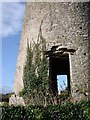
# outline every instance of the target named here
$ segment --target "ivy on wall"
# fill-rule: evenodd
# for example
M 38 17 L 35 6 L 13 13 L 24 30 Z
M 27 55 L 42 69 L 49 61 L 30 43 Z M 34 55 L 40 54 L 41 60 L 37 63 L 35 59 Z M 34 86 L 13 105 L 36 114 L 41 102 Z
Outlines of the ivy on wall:
M 43 104 L 45 101 L 45 95 L 48 88 L 47 86 L 48 80 L 48 75 L 47 77 L 48 69 L 48 63 L 47 59 L 45 55 L 45 48 L 46 50 L 45 45 L 46 47 L 45 43 L 45 39 L 42 36 L 42 34 L 39 34 L 38 39 L 36 44 L 34 41 L 33 46 L 32 48 L 31 45 L 27 44 L 27 56 L 26 63 L 24 69 L 23 81 L 24 83 L 24 89 L 20 92 L 20 96 L 24 96 L 23 97 L 26 103 L 37 104 Z

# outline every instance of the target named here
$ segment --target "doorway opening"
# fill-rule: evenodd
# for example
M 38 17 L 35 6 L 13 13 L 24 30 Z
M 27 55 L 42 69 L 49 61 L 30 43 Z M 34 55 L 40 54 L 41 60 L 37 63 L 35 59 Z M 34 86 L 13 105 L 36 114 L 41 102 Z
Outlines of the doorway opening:
M 64 54 L 57 55 L 53 54 L 53 55 L 49 57 L 49 75 L 50 79 L 49 77 L 50 82 L 49 86 L 50 90 L 51 91 L 53 95 L 55 95 L 59 93 L 60 93 L 59 90 L 59 88 L 61 92 L 62 92 L 66 90 L 68 90 L 68 94 L 69 96 L 70 88 L 70 70 L 69 59 L 69 55 L 67 54 L 64 55 Z M 60 85 L 62 86 L 59 86 Z

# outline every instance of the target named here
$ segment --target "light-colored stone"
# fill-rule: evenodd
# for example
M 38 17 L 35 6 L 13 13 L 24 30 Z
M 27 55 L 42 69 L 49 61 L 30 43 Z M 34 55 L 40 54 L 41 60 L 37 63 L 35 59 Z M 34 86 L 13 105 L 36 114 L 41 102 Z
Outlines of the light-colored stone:
M 27 2 L 89 2 L 89 0 L 27 0 Z
M 21 37 L 19 52 L 18 56 L 16 74 L 14 84 L 14 88 L 15 94 L 19 94 L 23 87 L 23 69 L 25 64 L 26 58 L 26 53 L 27 43 L 27 39 L 32 45 L 32 43 L 37 41 L 38 36 L 40 28 L 41 26 L 42 35 L 43 37 L 46 41 L 46 49 L 49 50 L 56 44 L 60 45 L 60 47 L 65 46 L 70 49 L 71 48 L 72 50 L 72 48 L 76 50 L 75 54 L 71 55 L 69 55 L 70 67 L 70 76 L 71 92 L 72 96 L 77 98 L 78 99 L 84 99 L 83 94 L 82 97 L 76 93 L 75 94 L 76 89 L 75 85 L 77 84 L 77 85 L 81 86 L 82 89 L 84 89 L 84 83 L 88 83 L 88 87 L 89 95 L 90 97 L 90 4 L 88 1 L 79 3 L 80 2 L 74 2 L 76 3 L 70 2 L 62 2 L 58 0 L 54 0 L 54 2 L 48 3 L 42 0 L 44 2 L 39 2 L 35 0 L 34 2 L 31 1 L 26 3 L 26 9 L 24 19 L 23 27 Z M 51 0 L 47 0 L 49 1 Z
M 17 106 L 18 105 L 25 106 L 24 99 L 22 97 L 16 96 L 14 94 L 12 95 L 11 96 L 9 100 L 9 105 L 13 105 Z

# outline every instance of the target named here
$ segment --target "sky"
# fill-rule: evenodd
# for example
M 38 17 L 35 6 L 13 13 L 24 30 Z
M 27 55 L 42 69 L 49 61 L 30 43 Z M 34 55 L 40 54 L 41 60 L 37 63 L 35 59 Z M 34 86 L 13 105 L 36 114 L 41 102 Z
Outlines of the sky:
M 57 75 L 57 83 L 58 91 L 64 91 L 66 89 L 68 85 L 67 80 L 67 75 Z
M 0 65 L 2 69 L 2 71 L 0 68 L 0 73 L 3 73 L 1 74 L 0 75 L 0 84 L 3 84 L 1 85 L 0 86 L 0 92 L 4 93 L 8 93 L 12 91 L 13 91 L 13 85 L 15 73 L 16 68 L 16 64 L 18 55 L 18 52 L 20 40 L 21 33 L 23 21 L 25 8 L 25 3 L 23 2 L 20 3 L 20 0 L 14 0 L 17 2 L 11 2 L 10 0 L 8 1 L 9 0 L 5 0 L 1 3 L 0 4 L 0 12 L 1 10 L 1 4 L 2 6 L 2 15 L 0 15 L 0 22 L 2 23 L 0 26 L 1 29 L 1 26 L 2 25 L 2 34 L 0 29 L 0 39 L 1 38 L 2 38 L 2 42 L 1 44 L 1 39 L 0 40 L 0 47 L 2 46 L 2 48 L 1 47 L 0 50 L 2 49 L 2 57 L 2 61 L 0 61 Z M 0 59 L 1 57 L 1 52 L 0 54 Z M 2 18 L 2 22 L 1 20 Z M 1 64 L 2 62 L 2 66 Z
M 14 79 L 15 75 L 16 67 L 17 60 L 19 47 L 20 39 L 22 28 L 24 15 L 25 9 L 25 1 L 23 0 L 20 2 L 22 0 L 3 0 L 2 4 L 0 1 L 0 24 L 0 28 L 3 28 L 0 31 L 0 58 L 3 58 L 1 59 L 0 60 L 0 74 L 0 93 L 6 93 L 13 92 L 13 87 Z M 62 76 L 58 75 L 57 78 L 58 90 L 62 89 L 60 87 L 62 85 L 64 90 L 65 88 L 63 81 L 64 81 L 67 86 L 67 76 Z M 2 37 L 2 42 L 1 40 Z

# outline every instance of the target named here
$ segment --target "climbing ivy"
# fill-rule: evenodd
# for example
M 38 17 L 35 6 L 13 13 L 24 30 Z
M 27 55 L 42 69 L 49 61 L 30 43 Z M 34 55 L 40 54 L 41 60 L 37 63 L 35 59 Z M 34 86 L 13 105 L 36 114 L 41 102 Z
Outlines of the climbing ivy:
M 48 78 L 47 74 L 48 70 L 48 63 L 47 59 L 45 55 L 45 41 L 41 36 L 40 38 L 40 33 L 36 44 L 34 41 L 33 45 L 33 49 L 29 43 L 27 45 L 27 54 L 26 63 L 24 69 L 23 75 L 24 89 L 20 92 L 20 96 L 24 96 L 23 97 L 26 103 L 35 104 L 43 104 L 44 102 L 46 92 L 48 87 L 47 88 Z

